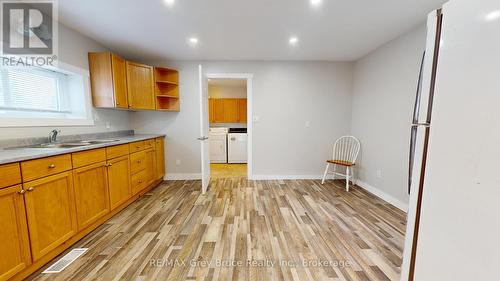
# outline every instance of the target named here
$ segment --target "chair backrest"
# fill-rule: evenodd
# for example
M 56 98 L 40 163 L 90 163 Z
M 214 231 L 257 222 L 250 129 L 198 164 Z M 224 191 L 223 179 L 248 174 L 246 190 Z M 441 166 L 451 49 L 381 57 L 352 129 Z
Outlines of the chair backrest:
M 360 148 L 360 143 L 358 139 L 353 136 L 343 136 L 336 140 L 334 145 L 333 154 L 333 160 L 337 160 L 346 161 L 353 163 L 356 161 Z

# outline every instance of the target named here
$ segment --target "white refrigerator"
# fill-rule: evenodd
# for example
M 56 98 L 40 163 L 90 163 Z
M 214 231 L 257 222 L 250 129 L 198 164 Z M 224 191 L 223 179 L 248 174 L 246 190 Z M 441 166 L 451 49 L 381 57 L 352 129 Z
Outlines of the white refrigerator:
M 431 13 L 428 18 L 428 30 L 426 50 L 419 83 L 410 149 L 410 202 L 401 280 L 436 281 L 481 280 L 500 280 L 500 92 L 500 0 L 450 0 L 441 10 Z

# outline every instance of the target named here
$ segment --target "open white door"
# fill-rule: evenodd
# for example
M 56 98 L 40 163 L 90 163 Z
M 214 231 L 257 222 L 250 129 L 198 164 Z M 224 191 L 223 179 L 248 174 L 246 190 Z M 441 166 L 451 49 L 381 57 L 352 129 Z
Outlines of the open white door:
M 206 192 L 208 188 L 210 180 L 210 169 L 209 146 L 209 124 L 208 101 L 208 80 L 206 76 L 203 72 L 201 64 L 199 66 L 199 80 L 200 102 L 200 136 L 198 139 L 201 144 L 201 162 L 202 184 L 202 193 Z

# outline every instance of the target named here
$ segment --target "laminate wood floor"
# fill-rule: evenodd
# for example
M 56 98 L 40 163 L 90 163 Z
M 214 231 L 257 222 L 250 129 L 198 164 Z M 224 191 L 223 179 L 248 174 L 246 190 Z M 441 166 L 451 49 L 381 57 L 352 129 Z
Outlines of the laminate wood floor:
M 78 242 L 74 247 L 89 248 L 89 251 L 59 274 L 41 274 L 41 270 L 30 276 L 31 280 L 256 280 L 398 280 L 402 258 L 406 214 L 371 194 L 356 187 L 346 193 L 342 183 L 329 181 L 322 186 L 318 180 L 250 181 L 242 178 L 213 179 L 210 191 L 202 196 L 199 181 L 177 181 L 165 183 L 147 194 Z
M 247 177 L 247 164 L 225 164 L 213 163 L 210 165 L 211 173 L 211 179 L 228 178 L 243 178 Z

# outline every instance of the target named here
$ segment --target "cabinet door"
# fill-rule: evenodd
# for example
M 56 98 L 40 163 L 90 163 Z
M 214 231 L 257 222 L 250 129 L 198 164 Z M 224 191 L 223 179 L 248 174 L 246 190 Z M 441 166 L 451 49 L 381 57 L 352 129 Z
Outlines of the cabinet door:
M 129 107 L 133 109 L 145 109 L 154 110 L 155 108 L 154 86 L 153 73 L 153 68 L 150 66 L 135 63 L 126 61 L 127 71 L 127 82 Z
M 220 123 L 224 122 L 224 100 L 222 99 L 213 99 L 214 114 L 213 115 L 213 123 Z
M 238 100 L 239 108 L 239 118 L 238 122 L 241 123 L 246 123 L 247 121 L 247 99 L 240 99 Z
M 159 179 L 163 179 L 163 178 L 165 174 L 165 139 L 163 138 L 158 138 L 155 140 L 156 144 L 156 178 Z
M 223 109 L 224 113 L 223 122 L 226 123 L 237 123 L 239 119 L 239 106 L 238 99 L 223 99 Z
M 209 121 L 210 123 L 214 123 L 215 121 L 215 114 L 214 109 L 215 111 L 214 103 L 214 99 L 210 98 L 209 101 Z
M 28 224 L 32 257 L 35 262 L 73 236 L 77 231 L 75 203 L 72 172 L 69 171 L 32 181 L 24 184 L 26 209 Z
M 1 224 L 0 235 L 0 265 L 0 280 L 7 280 L 11 277 L 24 269 L 31 264 L 31 258 L 30 254 L 28 233 L 24 202 L 21 185 L 0 189 L 0 220 Z
M 146 164 L 147 178 L 148 186 L 154 182 L 157 178 L 156 177 L 156 165 L 157 167 L 156 158 L 156 151 L 153 149 L 151 149 L 146 151 Z
M 100 218 L 107 214 L 110 210 L 109 204 L 107 171 L 105 162 L 102 162 L 76 169 L 73 172 L 75 196 L 77 220 L 79 230 L 83 229 L 93 223 Z
M 109 198 L 111 210 L 112 210 L 119 206 L 132 197 L 132 193 L 130 181 L 130 167 L 129 156 L 127 155 L 122 157 L 116 158 L 108 161 L 108 167 L 107 171 L 108 175 L 109 193 Z
M 112 64 L 113 84 L 115 100 L 115 106 L 119 108 L 128 108 L 127 84 L 126 75 L 126 61 L 123 59 L 113 54 L 111 56 Z

